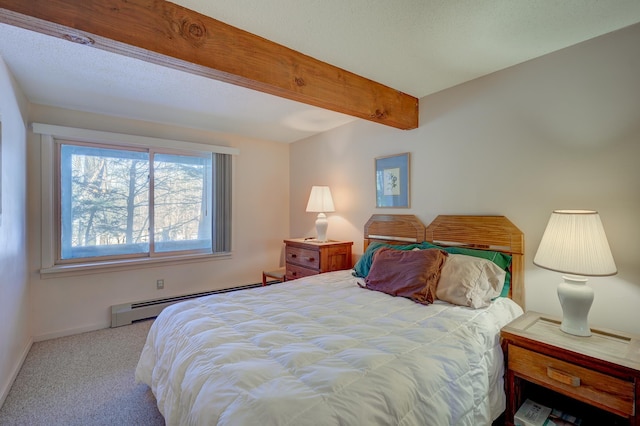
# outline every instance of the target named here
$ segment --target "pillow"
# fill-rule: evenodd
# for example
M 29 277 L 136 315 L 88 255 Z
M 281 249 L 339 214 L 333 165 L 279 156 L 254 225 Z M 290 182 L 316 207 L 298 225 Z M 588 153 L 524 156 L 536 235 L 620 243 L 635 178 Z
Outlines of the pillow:
M 353 271 L 354 276 L 363 278 L 367 276 L 371 267 L 374 254 L 380 249 L 384 247 L 392 248 L 398 250 L 412 250 L 416 248 L 421 249 L 430 248 L 418 243 L 403 245 L 395 245 L 387 243 L 377 242 L 373 242 L 368 245 L 366 250 L 354 266 Z
M 482 258 L 459 254 L 450 254 L 442 268 L 440 279 L 437 285 L 436 298 L 453 304 L 470 307 L 475 309 L 488 306 L 492 299 L 499 296 L 504 284 L 506 272 L 496 264 L 486 259 Z
M 368 275 L 365 280 L 367 289 L 383 292 L 393 296 L 406 297 L 416 302 L 427 305 L 434 302 L 437 285 L 442 268 L 448 255 L 445 251 L 436 249 L 414 250 L 399 250 L 388 247 L 381 247 L 376 252 Z
M 429 248 L 437 248 L 445 251 L 450 254 L 461 254 L 485 259 L 489 260 L 497 265 L 506 272 L 503 288 L 499 297 L 508 297 L 510 289 L 510 284 L 511 274 L 509 269 L 512 258 L 510 255 L 504 253 L 493 251 L 473 249 L 462 247 L 443 247 L 427 242 L 423 242 L 422 245 Z

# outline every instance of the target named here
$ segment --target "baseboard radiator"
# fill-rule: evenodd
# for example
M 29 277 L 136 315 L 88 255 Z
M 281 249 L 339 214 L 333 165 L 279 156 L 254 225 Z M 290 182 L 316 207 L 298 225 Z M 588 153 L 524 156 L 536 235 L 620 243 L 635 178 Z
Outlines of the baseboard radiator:
M 111 328 L 130 324 L 133 322 L 157 317 L 164 308 L 178 302 L 204 296 L 215 294 L 224 293 L 251 288 L 260 287 L 262 283 L 256 283 L 243 286 L 178 296 L 144 301 L 127 303 L 111 306 Z

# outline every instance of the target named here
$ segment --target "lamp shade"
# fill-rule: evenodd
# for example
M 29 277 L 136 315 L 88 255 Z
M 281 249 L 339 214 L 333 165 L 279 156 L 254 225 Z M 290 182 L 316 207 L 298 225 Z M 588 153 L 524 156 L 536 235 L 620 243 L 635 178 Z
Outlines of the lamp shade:
M 534 264 L 540 267 L 558 272 L 584 276 L 607 276 L 617 274 L 617 269 L 599 215 L 596 211 L 584 210 L 556 210 L 551 215 L 534 259 Z
M 334 212 L 335 210 L 334 205 L 331 194 L 329 186 L 312 186 L 311 191 L 306 209 L 307 212 L 317 212 L 315 213 Z

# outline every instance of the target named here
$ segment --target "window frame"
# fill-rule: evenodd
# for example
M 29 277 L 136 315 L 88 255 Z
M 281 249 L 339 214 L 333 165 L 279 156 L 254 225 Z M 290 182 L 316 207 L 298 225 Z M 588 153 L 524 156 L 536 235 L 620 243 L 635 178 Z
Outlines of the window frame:
M 233 225 L 232 215 L 233 173 L 234 157 L 240 153 L 237 148 L 106 132 L 36 123 L 32 123 L 33 132 L 40 135 L 41 151 L 41 277 L 67 275 L 156 266 L 160 264 L 194 262 L 232 257 L 232 242 L 231 237 Z M 210 152 L 216 154 L 230 154 L 226 156 L 213 156 L 213 161 L 223 159 L 221 164 L 225 169 L 224 179 L 214 177 L 214 185 L 223 185 L 215 190 L 223 190 L 228 203 L 216 203 L 214 196 L 213 208 L 221 209 L 214 216 L 217 220 L 212 225 L 217 231 L 224 233 L 222 245 L 215 237 L 212 242 L 212 252 L 184 251 L 130 257 L 126 255 L 117 258 L 61 259 L 60 222 L 60 201 L 56 183 L 60 178 L 60 171 L 58 167 L 58 144 L 66 141 L 79 144 L 102 145 L 107 148 L 128 147 L 133 149 L 158 150 L 164 153 L 179 153 Z

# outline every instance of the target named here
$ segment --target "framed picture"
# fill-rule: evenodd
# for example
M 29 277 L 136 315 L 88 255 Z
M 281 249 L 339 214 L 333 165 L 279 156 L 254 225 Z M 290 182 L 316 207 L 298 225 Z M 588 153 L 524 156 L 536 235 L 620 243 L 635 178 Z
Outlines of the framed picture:
M 406 208 L 410 207 L 409 198 L 409 168 L 410 152 L 401 154 L 375 158 L 375 165 L 376 197 L 376 207 L 383 207 Z

